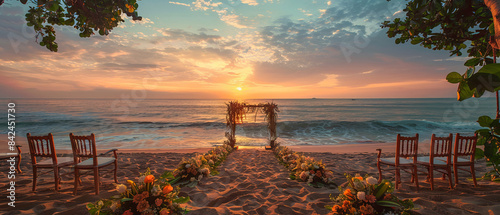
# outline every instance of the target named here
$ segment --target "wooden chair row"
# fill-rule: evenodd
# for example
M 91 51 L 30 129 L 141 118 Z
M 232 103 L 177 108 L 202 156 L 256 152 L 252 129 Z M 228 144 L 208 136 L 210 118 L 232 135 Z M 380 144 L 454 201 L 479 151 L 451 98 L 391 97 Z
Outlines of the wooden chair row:
M 60 182 L 61 178 L 59 172 L 60 168 L 67 167 L 74 167 L 74 194 L 76 195 L 78 186 L 81 182 L 80 177 L 80 170 L 88 169 L 93 171 L 94 175 L 95 194 L 99 195 L 99 185 L 100 181 L 99 172 L 101 168 L 114 164 L 114 180 L 117 184 L 117 149 L 113 149 L 101 154 L 97 154 L 95 136 L 93 133 L 88 136 L 77 136 L 72 133 L 69 134 L 73 153 L 73 157 L 61 157 L 57 156 L 53 137 L 54 136 L 50 133 L 44 136 L 33 136 L 28 132 L 27 137 L 29 146 L 33 170 L 33 193 L 36 189 L 38 174 L 38 169 L 48 169 L 53 171 L 55 183 L 55 190 L 58 191 L 60 187 Z M 102 156 L 112 152 L 114 153 L 114 157 L 108 157 Z
M 477 143 L 477 135 L 471 136 L 463 136 L 457 133 L 455 137 L 455 142 L 452 152 L 453 136 L 450 132 L 449 136 L 443 137 L 437 137 L 433 134 L 431 140 L 429 156 L 418 157 L 418 144 L 419 134 L 411 137 L 404 137 L 399 134 L 397 136 L 396 153 L 394 158 L 381 158 L 382 149 L 378 149 L 377 165 L 379 173 L 379 183 L 382 179 L 382 172 L 381 165 L 391 166 L 395 169 L 396 185 L 396 190 L 401 182 L 400 171 L 402 170 L 408 172 L 412 175 L 411 182 L 416 184 L 417 190 L 419 189 L 418 178 L 418 167 L 421 166 L 427 168 L 427 179 L 431 185 L 431 190 L 434 190 L 434 170 L 443 174 L 443 180 L 447 175 L 449 182 L 450 188 L 453 189 L 452 178 L 452 172 L 451 168 L 453 168 L 455 183 L 455 187 L 458 183 L 458 170 L 466 171 L 471 173 L 473 180 L 474 186 L 477 187 L 474 164 L 475 155 L 475 151 Z M 468 166 L 470 170 L 461 167 Z

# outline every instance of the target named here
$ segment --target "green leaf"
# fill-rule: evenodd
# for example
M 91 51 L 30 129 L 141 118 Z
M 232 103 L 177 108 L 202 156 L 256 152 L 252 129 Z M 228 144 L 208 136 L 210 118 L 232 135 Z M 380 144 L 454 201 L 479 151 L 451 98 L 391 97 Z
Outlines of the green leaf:
M 164 172 L 160 177 L 161 178 L 169 179 L 173 179 L 175 178 L 172 172 L 168 171 Z
M 474 91 L 470 89 L 469 85 L 467 83 L 463 82 L 462 81 L 459 85 L 457 93 L 458 95 L 458 99 L 459 101 L 463 101 L 464 100 L 472 97 L 474 93 Z
M 406 28 L 406 26 L 400 26 L 399 25 L 398 30 L 405 30 Z
M 450 83 L 459 83 L 464 80 L 463 76 L 456 72 L 452 72 L 447 75 L 446 80 Z
M 384 207 L 399 207 L 397 208 L 401 207 L 401 205 L 397 203 L 392 201 L 383 200 L 381 201 L 377 201 L 376 204 Z
M 493 35 L 495 34 L 494 23 L 492 22 L 489 27 L 489 33 Z
M 482 116 L 480 117 L 479 117 L 477 121 L 480 125 L 481 127 L 485 127 L 489 128 L 493 121 L 493 119 L 492 119 L 488 116 Z
M 121 202 L 131 201 L 134 199 L 128 198 L 125 198 L 121 199 Z
M 479 159 L 484 158 L 484 152 L 481 148 L 477 147 L 479 148 L 476 148 L 475 154 L 475 158 L 476 160 Z
M 173 200 L 172 202 L 180 204 L 188 203 L 190 200 L 190 198 L 188 197 L 178 197 L 178 198 Z
M 479 58 L 474 58 L 467 60 L 464 64 L 465 66 L 470 67 L 478 65 L 481 61 L 483 59 Z

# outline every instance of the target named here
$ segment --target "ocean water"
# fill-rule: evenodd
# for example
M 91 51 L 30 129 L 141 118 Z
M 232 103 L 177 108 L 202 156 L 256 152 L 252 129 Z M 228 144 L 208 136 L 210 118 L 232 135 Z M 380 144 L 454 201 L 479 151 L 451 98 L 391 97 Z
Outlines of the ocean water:
M 225 139 L 226 124 L 225 117 L 227 100 L 157 100 L 125 99 L 25 99 L 0 99 L 6 113 L 0 115 L 0 122 L 7 122 L 7 103 L 12 102 L 16 103 L 16 136 L 25 136 L 29 132 L 33 135 L 53 133 L 57 148 L 70 149 L 69 133 L 84 135 L 92 133 L 96 133 L 99 148 L 162 148 L 166 149 L 200 147 L 208 147 L 222 143 Z M 285 145 L 323 145 L 395 142 L 396 134 L 409 135 L 420 134 L 421 141 L 428 141 L 433 133 L 440 135 L 451 133 L 471 134 L 479 127 L 476 121 L 479 116 L 484 115 L 495 116 L 495 99 L 491 98 L 470 99 L 459 103 L 455 98 L 436 99 L 307 99 L 247 100 L 248 103 L 275 102 L 279 106 L 278 121 L 278 141 Z M 245 123 L 237 126 L 237 145 L 265 145 L 268 133 L 263 114 L 248 114 Z M 6 125 L 0 133 L 7 134 Z

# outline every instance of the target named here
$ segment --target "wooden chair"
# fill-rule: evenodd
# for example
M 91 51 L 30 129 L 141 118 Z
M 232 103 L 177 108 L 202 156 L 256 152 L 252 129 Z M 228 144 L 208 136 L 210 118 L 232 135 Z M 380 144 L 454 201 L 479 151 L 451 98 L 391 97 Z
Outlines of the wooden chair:
M 434 188 L 434 171 L 437 171 L 443 174 L 443 181 L 446 174 L 449 180 L 450 189 L 453 189 L 451 166 L 452 168 L 451 152 L 453 140 L 453 135 L 450 133 L 448 137 L 436 137 L 434 133 L 431 138 L 430 152 L 430 156 L 418 157 L 417 162 L 418 164 L 426 167 L 428 175 L 427 178 L 428 182 L 430 179 L 431 189 L 432 191 Z
M 52 169 L 54 173 L 55 185 L 55 190 L 58 191 L 60 186 L 60 180 L 59 169 L 62 167 L 68 167 L 74 164 L 72 157 L 57 157 L 53 137 L 51 133 L 46 136 L 31 136 L 30 133 L 27 133 L 27 138 L 29 146 L 32 163 L 33 171 L 33 193 L 36 189 L 37 180 L 38 174 L 38 169 Z M 46 158 L 50 158 L 41 161 L 37 161 L 37 157 Z
M 456 135 L 455 142 L 452 159 L 453 161 L 453 166 L 455 177 L 455 186 L 458 185 L 458 169 L 469 172 L 471 173 L 473 181 L 475 187 L 477 187 L 474 164 L 476 146 L 477 142 L 477 133 L 473 136 L 461 136 L 458 132 Z M 463 168 L 459 168 L 462 166 L 470 166 L 470 171 Z
M 397 136 L 396 151 L 395 158 L 381 158 L 382 149 L 377 149 L 378 153 L 377 165 L 379 173 L 379 184 L 382 180 L 381 164 L 387 165 L 395 168 L 395 172 L 396 182 L 396 189 L 400 189 L 399 188 L 398 184 L 401 183 L 400 170 L 405 170 L 410 169 L 412 175 L 411 182 L 415 182 L 417 190 L 419 189 L 418 179 L 417 174 L 417 166 L 418 144 L 418 139 L 419 135 L 417 134 L 413 137 L 404 137 L 399 134 Z M 412 160 L 404 158 L 413 158 Z
M 75 166 L 75 175 L 74 194 L 76 195 L 79 182 L 80 182 L 80 169 L 89 169 L 93 170 L 94 176 L 95 194 L 98 195 L 99 193 L 99 187 L 100 181 L 99 172 L 101 168 L 114 164 L 114 180 L 117 184 L 117 149 L 113 149 L 106 152 L 98 155 L 96 147 L 95 136 L 93 133 L 88 136 L 77 136 L 70 132 L 69 136 L 71 141 L 74 158 Z M 114 152 L 114 157 L 104 157 L 101 155 L 105 155 L 111 152 Z M 85 159 L 87 160 L 82 160 L 82 158 Z
M 0 153 L 0 160 L 9 160 L 13 157 L 15 157 L 16 163 L 16 167 L 15 171 L 18 173 L 22 173 L 22 171 L 20 167 L 21 159 L 21 152 L 22 154 L 21 147 L 23 146 L 19 145 L 15 145 L 17 152 L 5 153 Z

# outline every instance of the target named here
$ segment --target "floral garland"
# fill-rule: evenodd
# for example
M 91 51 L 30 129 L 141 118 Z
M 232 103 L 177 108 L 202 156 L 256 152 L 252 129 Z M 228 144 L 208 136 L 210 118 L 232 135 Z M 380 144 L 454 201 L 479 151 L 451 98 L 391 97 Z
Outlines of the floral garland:
M 172 184 L 177 185 L 194 187 L 201 181 L 203 177 L 208 177 L 211 175 L 218 175 L 217 167 L 226 159 L 229 154 L 236 149 L 227 144 L 223 144 L 212 149 L 208 152 L 204 154 L 197 155 L 188 159 L 183 158 L 179 164 L 177 169 L 173 173 L 175 178 L 172 182 Z
M 320 160 L 319 162 L 313 159 L 314 158 L 307 157 L 295 152 L 284 146 L 278 146 L 274 148 L 274 153 L 277 158 L 281 164 L 285 166 L 290 172 L 290 179 L 295 180 L 306 182 L 310 185 L 314 187 L 324 187 L 326 186 L 331 187 L 336 185 L 333 181 L 333 171 L 327 170 L 325 165 Z
M 389 180 L 384 180 L 380 183 L 373 177 L 369 176 L 362 177 L 358 174 L 354 177 L 346 174 L 349 188 L 345 189 L 339 186 L 340 193 L 337 197 L 330 196 L 331 200 L 336 204 L 332 206 L 324 206 L 328 209 L 331 209 L 333 214 L 337 214 L 341 215 L 348 214 L 360 215 L 379 214 L 408 214 L 414 207 L 413 201 L 411 199 L 401 200 L 391 193 L 394 191 L 394 186 Z
M 149 167 L 144 174 L 143 172 L 137 183 L 131 180 L 127 180 L 130 186 L 130 190 L 126 185 L 120 184 L 116 187 L 120 194 L 107 199 L 100 200 L 95 203 L 86 204 L 89 214 L 94 215 L 104 215 L 119 214 L 126 215 L 141 214 L 148 215 L 157 214 L 161 215 L 174 214 L 184 214 L 189 211 L 185 208 L 181 208 L 179 204 L 187 203 L 190 199 L 189 197 L 179 197 L 180 187 L 174 187 L 169 183 L 169 179 L 173 179 L 173 175 L 169 172 L 164 173 L 158 180 L 151 173 Z
M 189 159 L 183 158 L 178 167 L 173 173 L 168 171 L 163 173 L 158 180 L 151 173 L 148 167 L 146 172 L 141 174 L 137 183 L 131 180 L 127 180 L 130 189 L 125 185 L 121 184 L 117 185 L 117 189 L 120 195 L 116 195 L 108 199 L 103 199 L 96 202 L 87 204 L 87 209 L 91 215 L 110 215 L 114 214 L 129 215 L 138 214 L 151 215 L 184 214 L 188 212 L 187 208 L 180 207 L 180 204 L 186 203 L 190 201 L 190 197 L 179 197 L 180 189 L 181 186 L 196 186 L 202 178 L 218 174 L 216 169 L 227 157 L 235 149 L 227 144 L 223 144 L 212 149 L 208 152 L 204 154 L 195 156 Z

